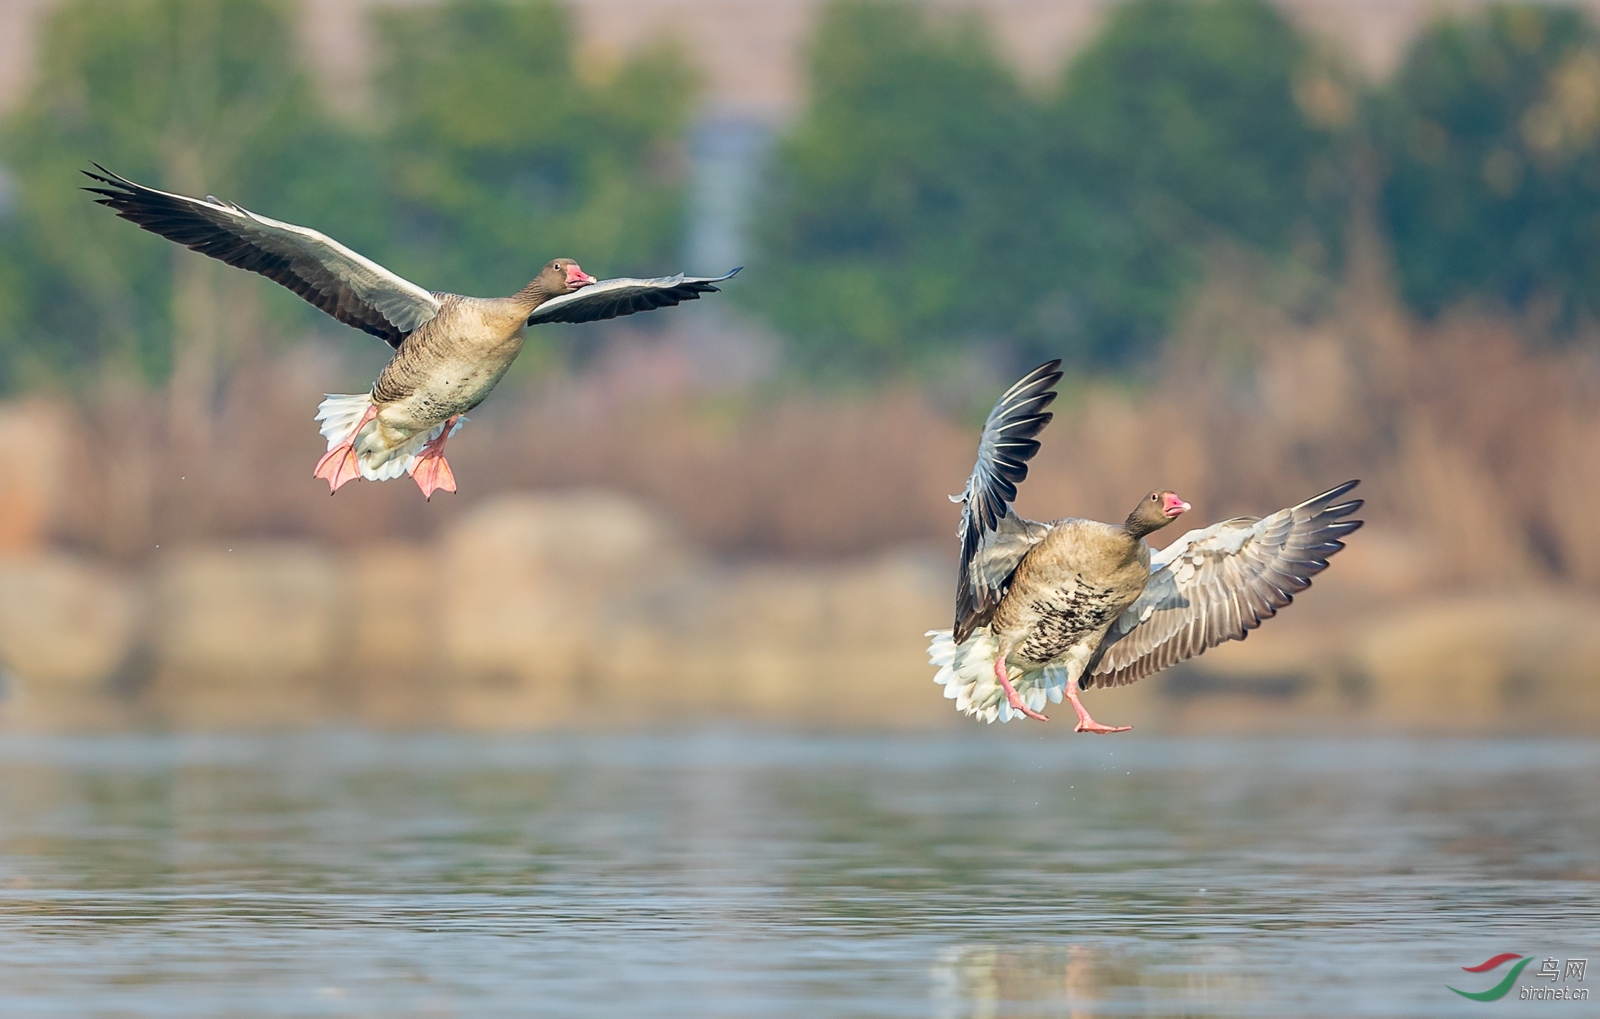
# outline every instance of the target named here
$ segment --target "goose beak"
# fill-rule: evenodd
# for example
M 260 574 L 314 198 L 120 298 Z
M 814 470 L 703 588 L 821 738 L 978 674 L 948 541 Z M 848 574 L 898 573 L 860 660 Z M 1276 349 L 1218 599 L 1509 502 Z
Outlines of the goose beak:
M 587 274 L 575 263 L 566 267 L 566 284 L 573 291 L 597 282 L 593 277 Z
M 1186 512 L 1191 508 L 1190 504 L 1180 498 L 1173 493 L 1168 492 L 1163 494 L 1163 510 L 1168 519 L 1173 519 Z

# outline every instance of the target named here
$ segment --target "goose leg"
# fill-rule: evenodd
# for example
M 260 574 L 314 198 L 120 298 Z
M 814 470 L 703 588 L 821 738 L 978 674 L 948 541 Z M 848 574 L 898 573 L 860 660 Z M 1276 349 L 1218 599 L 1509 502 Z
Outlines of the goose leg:
M 375 404 L 369 406 L 346 440 L 326 452 L 315 467 L 314 476 L 328 481 L 330 485 L 330 495 L 337 491 L 342 485 L 360 477 L 360 467 L 358 458 L 353 448 L 355 440 L 367 423 L 376 417 L 378 409 Z
M 456 415 L 446 420 L 439 436 L 425 444 L 412 467 L 410 473 L 427 499 L 437 490 L 456 493 L 456 485 L 453 473 L 443 454 L 444 446 L 460 415 Z
M 1033 710 L 1025 705 L 1009 679 L 1008 668 L 1005 663 L 1005 656 L 1002 654 L 997 657 L 995 664 L 995 673 L 1007 697 L 1008 703 L 1012 709 L 1019 712 L 1029 718 L 1042 721 L 1048 721 L 1047 716 Z
M 1079 699 L 1077 682 L 1068 682 L 1066 690 L 1067 696 L 1078 717 L 1078 722 L 1075 731 L 1097 733 L 1103 734 L 1129 731 L 1132 726 L 1108 726 L 1094 721 Z

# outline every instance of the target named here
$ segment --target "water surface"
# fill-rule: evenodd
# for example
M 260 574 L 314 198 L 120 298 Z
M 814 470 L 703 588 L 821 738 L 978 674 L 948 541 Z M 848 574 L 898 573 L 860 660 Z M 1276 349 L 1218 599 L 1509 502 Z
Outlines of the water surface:
M 1499 952 L 1600 962 L 1600 742 L 1173 739 L 1001 735 L 969 728 L 946 734 L 849 738 L 759 731 L 647 736 L 440 737 L 325 733 L 277 737 L 0 737 L 0 1016 L 39 1016 L 1268 1016 L 1595 1015 L 1593 1002 L 1467 1002 L 1444 987 L 1489 988 L 1500 975 L 1461 972 Z

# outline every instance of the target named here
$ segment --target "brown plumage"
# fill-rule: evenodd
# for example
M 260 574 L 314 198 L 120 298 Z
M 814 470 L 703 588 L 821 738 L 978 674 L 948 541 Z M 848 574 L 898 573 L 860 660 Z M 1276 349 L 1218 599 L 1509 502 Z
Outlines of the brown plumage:
M 438 294 L 440 309 L 434 316 L 405 338 L 375 381 L 372 391 L 374 400 L 385 405 L 413 399 L 419 408 L 425 407 L 435 422 L 475 408 L 509 368 L 523 347 L 528 317 L 549 299 L 576 292 L 591 283 L 573 259 L 561 258 L 550 261 L 528 285 L 511 297 L 487 299 Z
M 235 204 L 208 197 L 203 201 L 145 187 L 95 165 L 100 173 L 84 172 L 100 186 L 86 188 L 120 217 L 196 251 L 274 280 L 340 321 L 384 339 L 397 350 L 368 394 L 331 396 L 318 408 L 329 450 L 314 471 L 335 489 L 357 477 L 383 481 L 409 473 L 426 495 L 456 487 L 442 448 L 468 412 L 487 396 L 520 353 L 529 324 L 602 320 L 696 299 L 739 271 L 715 278 L 593 279 L 570 258 L 553 259 L 523 290 L 505 298 L 476 298 L 424 290 L 316 231 L 256 215 Z
M 1043 667 L 1084 639 L 1100 633 L 1142 593 L 1150 577 L 1151 550 L 1144 537 L 1167 525 L 1188 507 L 1171 492 L 1155 492 L 1141 500 L 1122 526 L 1089 520 L 1071 519 L 1051 523 L 1041 540 L 1023 556 L 988 626 L 998 639 L 1001 657 L 1023 669 Z
M 1004 721 L 1017 714 L 1042 720 L 1043 703 L 1068 698 L 1078 715 L 1077 731 L 1116 732 L 1127 728 L 1097 724 L 1080 702 L 1078 689 L 1129 682 L 1196 655 L 1224 640 L 1239 639 L 1293 599 L 1362 522 L 1348 519 L 1362 501 L 1335 502 L 1358 484 L 1352 481 L 1262 519 L 1240 517 L 1188 533 L 1155 554 L 1144 539 L 1191 508 L 1172 492 L 1157 490 L 1142 498 L 1121 525 L 1072 518 L 1044 523 L 1020 519 L 1009 505 L 1039 443 L 1033 438 L 1051 418 L 1041 410 L 1053 400 L 1058 361 L 1037 368 L 1003 396 L 986 422 L 977 464 L 963 496 L 961 573 L 954 630 L 931 632 L 930 659 L 940 667 L 937 679 L 962 711 Z

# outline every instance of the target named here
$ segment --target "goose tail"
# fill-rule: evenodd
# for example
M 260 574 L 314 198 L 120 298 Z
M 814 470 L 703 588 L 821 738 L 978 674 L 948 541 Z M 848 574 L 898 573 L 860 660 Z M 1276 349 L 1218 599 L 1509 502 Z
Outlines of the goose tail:
M 373 403 L 370 394 L 328 394 L 318 407 L 318 412 L 314 420 L 321 422 L 319 431 L 327 441 L 327 447 L 330 451 L 351 438 L 351 433 Z
M 938 668 L 933 681 L 944 687 L 944 696 L 955 701 L 957 710 L 991 723 L 1022 716 L 1011 708 L 995 673 L 995 662 L 999 652 L 998 642 L 987 627 L 979 627 L 962 643 L 956 644 L 951 630 L 927 631 L 929 662 Z M 1010 670 L 1012 682 L 1023 702 L 1033 711 L 1043 711 L 1046 702 L 1061 703 L 1070 673 L 1064 667 L 1050 666 L 1040 670 L 1023 671 L 1013 666 Z
M 375 420 L 362 425 L 359 434 L 353 434 L 373 403 L 371 394 L 328 394 L 319 406 L 315 420 L 321 423 L 320 430 L 330 452 L 344 444 L 352 442 L 362 478 L 371 481 L 393 480 L 410 473 L 425 445 L 443 434 L 446 424 L 441 423 L 428 430 L 420 431 L 396 442 L 390 442 Z M 452 436 L 468 419 L 460 416 L 451 429 Z

